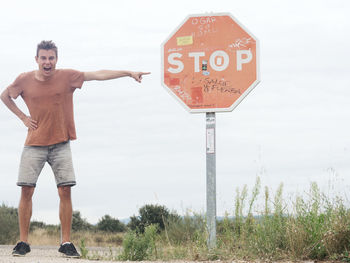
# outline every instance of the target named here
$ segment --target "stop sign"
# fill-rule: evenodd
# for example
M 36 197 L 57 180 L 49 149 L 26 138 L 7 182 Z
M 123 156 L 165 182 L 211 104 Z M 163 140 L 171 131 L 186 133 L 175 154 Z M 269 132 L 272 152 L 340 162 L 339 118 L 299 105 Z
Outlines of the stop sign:
M 249 92 L 259 83 L 258 46 L 258 40 L 229 13 L 205 15 L 190 15 L 181 23 L 162 45 L 162 84 L 189 112 L 209 112 L 232 111 Z

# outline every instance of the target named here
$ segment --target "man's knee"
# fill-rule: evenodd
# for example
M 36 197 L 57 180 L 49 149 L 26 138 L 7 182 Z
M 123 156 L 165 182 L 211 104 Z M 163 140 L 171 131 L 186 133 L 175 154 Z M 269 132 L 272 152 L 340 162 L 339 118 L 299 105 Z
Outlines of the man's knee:
M 21 198 L 26 200 L 29 201 L 31 200 L 35 189 L 35 187 L 29 186 L 22 186 L 21 194 Z
M 71 186 L 61 186 L 59 187 L 58 188 L 58 192 L 60 199 L 66 199 L 64 200 L 71 199 Z

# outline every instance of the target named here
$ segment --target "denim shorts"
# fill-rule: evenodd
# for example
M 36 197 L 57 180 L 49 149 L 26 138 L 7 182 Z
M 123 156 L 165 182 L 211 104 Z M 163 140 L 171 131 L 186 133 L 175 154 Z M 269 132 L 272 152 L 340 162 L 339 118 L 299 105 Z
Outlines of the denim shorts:
M 73 186 L 76 184 L 75 177 L 72 160 L 72 156 L 70 146 L 70 141 L 60 143 L 56 144 L 47 146 L 25 146 L 22 153 L 20 165 L 19 169 L 19 173 L 17 185 L 20 186 L 31 186 L 35 187 L 39 176 L 46 162 L 50 165 L 54 174 L 57 187 L 62 186 Z

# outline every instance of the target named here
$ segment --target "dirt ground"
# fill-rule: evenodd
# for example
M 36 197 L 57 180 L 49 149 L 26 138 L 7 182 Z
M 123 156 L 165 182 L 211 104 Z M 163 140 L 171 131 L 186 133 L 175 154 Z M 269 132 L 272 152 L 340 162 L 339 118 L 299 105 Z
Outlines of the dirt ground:
M 0 263 L 67 263 L 71 262 L 78 263 L 111 263 L 111 261 L 92 260 L 80 259 L 72 259 L 64 258 L 58 251 L 58 247 L 54 246 L 31 246 L 31 252 L 24 257 L 13 257 L 11 254 L 13 247 L 14 246 L 0 245 Z M 105 253 L 107 254 L 111 252 L 106 248 L 89 248 L 89 250 L 92 250 L 96 253 Z M 190 261 L 168 261 L 165 263 L 177 263 L 190 262 Z M 252 262 L 240 261 L 230 261 L 230 263 L 250 263 Z M 299 263 L 316 263 L 313 261 L 304 261 Z M 323 261 L 317 263 L 331 263 L 329 262 Z M 290 262 L 277 262 L 280 263 L 292 263 Z M 213 261 L 217 263 L 223 261 Z M 156 262 L 160 263 L 160 261 Z
M 69 262 L 82 263 L 111 263 L 111 261 L 98 261 L 82 259 L 72 259 L 64 258 L 61 253 L 58 252 L 58 247 L 54 246 L 31 246 L 31 252 L 24 257 L 13 257 L 11 254 L 13 246 L 0 245 L 0 263 L 58 263 L 65 263 Z M 103 252 L 104 248 L 100 248 L 101 252 Z

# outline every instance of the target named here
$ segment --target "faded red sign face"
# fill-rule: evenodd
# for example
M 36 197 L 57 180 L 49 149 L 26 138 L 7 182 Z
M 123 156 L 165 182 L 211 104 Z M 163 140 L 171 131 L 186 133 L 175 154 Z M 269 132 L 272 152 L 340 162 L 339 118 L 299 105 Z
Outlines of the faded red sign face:
M 214 14 L 209 16 L 189 16 L 162 45 L 162 84 L 172 95 L 176 97 L 185 108 L 191 112 L 203 112 L 232 111 L 239 103 L 259 82 L 258 61 L 258 47 L 257 39 L 245 29 L 229 14 Z

